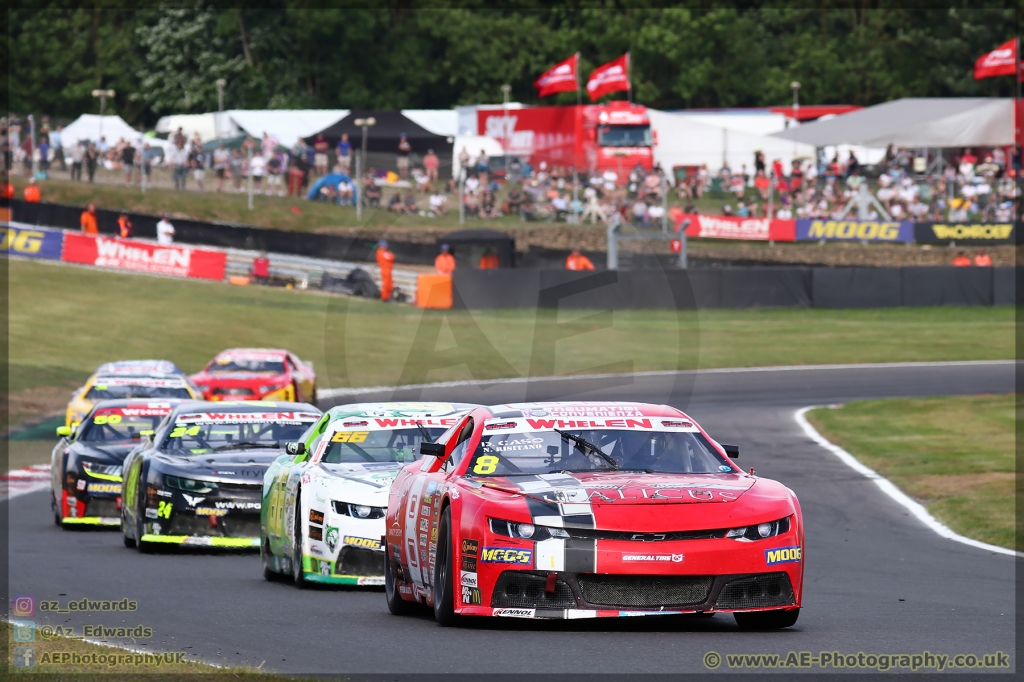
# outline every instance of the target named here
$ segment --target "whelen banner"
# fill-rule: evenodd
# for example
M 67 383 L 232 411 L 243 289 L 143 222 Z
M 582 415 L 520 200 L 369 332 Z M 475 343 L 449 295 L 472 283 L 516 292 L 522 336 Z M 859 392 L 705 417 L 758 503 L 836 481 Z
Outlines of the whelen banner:
M 967 245 L 1010 244 L 1015 243 L 1017 236 L 1015 226 L 1013 222 L 999 223 L 987 223 L 925 222 L 915 224 L 915 241 L 919 243 L 945 243 L 954 242 Z
M 95 266 L 170 276 L 218 280 L 224 280 L 227 258 L 226 252 L 197 249 L 186 246 L 162 245 L 142 241 L 78 234 L 66 233 L 61 259 L 67 262 L 86 264 Z
M 13 223 L 9 223 L 0 226 L 0 253 L 11 255 L 45 259 L 60 259 L 61 255 L 64 232 L 60 230 Z
M 909 221 L 888 221 L 812 219 L 796 219 L 796 241 L 817 241 L 821 240 L 886 242 L 891 243 L 908 243 L 915 240 L 914 223 Z
M 699 214 L 684 214 L 683 218 L 691 221 L 686 230 L 686 236 L 691 237 L 767 241 L 771 240 L 787 242 L 795 241 L 796 235 L 795 220 L 789 220 L 758 218 L 745 218 L 730 216 L 714 216 Z

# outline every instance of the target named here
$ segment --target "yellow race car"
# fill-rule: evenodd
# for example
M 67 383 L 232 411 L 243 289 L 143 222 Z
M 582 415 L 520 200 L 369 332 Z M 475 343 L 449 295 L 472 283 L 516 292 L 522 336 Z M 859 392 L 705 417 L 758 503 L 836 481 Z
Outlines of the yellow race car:
M 184 372 L 173 363 L 165 360 L 134 360 L 108 363 L 101 365 L 82 387 L 74 392 L 66 410 L 66 426 L 70 427 L 82 421 L 98 401 L 116 399 L 141 398 L 161 398 L 202 399 L 200 392 L 195 389 Z

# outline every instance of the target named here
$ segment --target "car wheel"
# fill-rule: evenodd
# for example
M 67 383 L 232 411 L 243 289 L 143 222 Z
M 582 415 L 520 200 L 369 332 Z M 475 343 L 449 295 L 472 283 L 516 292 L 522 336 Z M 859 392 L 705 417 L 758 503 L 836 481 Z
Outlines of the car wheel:
M 55 494 L 51 491 L 51 504 L 53 512 L 53 516 L 54 524 L 59 527 L 62 527 L 61 507 L 56 500 Z M 62 493 L 63 496 L 63 490 Z
M 301 488 L 296 491 L 296 508 L 293 541 L 292 562 L 292 569 L 293 581 L 296 587 L 303 590 L 307 585 L 303 571 L 303 554 L 301 502 Z
M 442 515 L 439 526 L 437 551 L 434 572 L 433 588 L 434 600 L 434 615 L 439 625 L 446 627 L 456 625 L 459 619 L 454 610 L 454 597 L 452 544 L 451 533 L 451 516 L 450 507 L 446 507 Z
M 734 613 L 735 620 L 740 628 L 746 630 L 771 630 L 792 627 L 797 621 L 800 609 L 796 609 L 741 613 Z
M 285 576 L 273 570 L 270 566 L 270 554 L 269 539 L 264 539 L 261 545 L 261 557 L 263 576 L 268 582 L 280 582 Z
M 388 608 L 391 613 L 398 616 L 410 615 L 415 610 L 417 605 L 402 598 L 398 592 L 393 570 L 391 564 L 390 550 L 385 546 L 385 564 L 384 568 L 385 580 L 385 594 Z
M 148 554 L 152 552 L 152 543 L 145 542 L 141 539 L 145 533 L 145 509 L 146 499 L 143 493 L 142 479 L 140 475 L 139 491 L 136 496 L 138 501 L 136 512 L 135 527 L 135 544 L 140 553 Z

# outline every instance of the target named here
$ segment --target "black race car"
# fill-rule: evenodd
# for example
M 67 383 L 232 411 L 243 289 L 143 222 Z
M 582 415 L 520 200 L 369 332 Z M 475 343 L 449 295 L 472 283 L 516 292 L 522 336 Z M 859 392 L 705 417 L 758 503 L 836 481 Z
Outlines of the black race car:
M 286 442 L 296 441 L 323 413 L 306 403 L 250 401 L 242 402 L 207 402 L 189 401 L 175 407 L 141 446 L 130 452 L 124 463 L 124 492 L 120 518 L 125 545 L 146 551 L 156 544 L 238 548 L 260 547 L 260 510 L 264 473 L 275 458 L 283 454 Z
M 62 426 L 56 429 L 60 440 L 51 454 L 51 503 L 55 524 L 61 526 L 116 526 L 120 524 L 122 464 L 129 451 L 141 444 L 143 432 L 152 432 L 158 424 L 182 400 L 147 401 L 143 399 L 123 399 L 98 402 L 76 427 Z

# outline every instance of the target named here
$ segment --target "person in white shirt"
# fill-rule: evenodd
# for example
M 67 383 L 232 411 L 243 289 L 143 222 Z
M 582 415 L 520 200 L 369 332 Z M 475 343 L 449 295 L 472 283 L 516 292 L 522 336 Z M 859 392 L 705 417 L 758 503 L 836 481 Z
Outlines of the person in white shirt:
M 164 213 L 161 220 L 156 224 L 157 236 L 158 244 L 169 245 L 174 243 L 175 229 L 169 220 L 169 214 Z
M 266 170 L 266 162 L 264 157 L 256 155 L 250 161 L 249 167 L 253 182 L 254 192 L 258 194 L 262 193 L 261 182 Z

